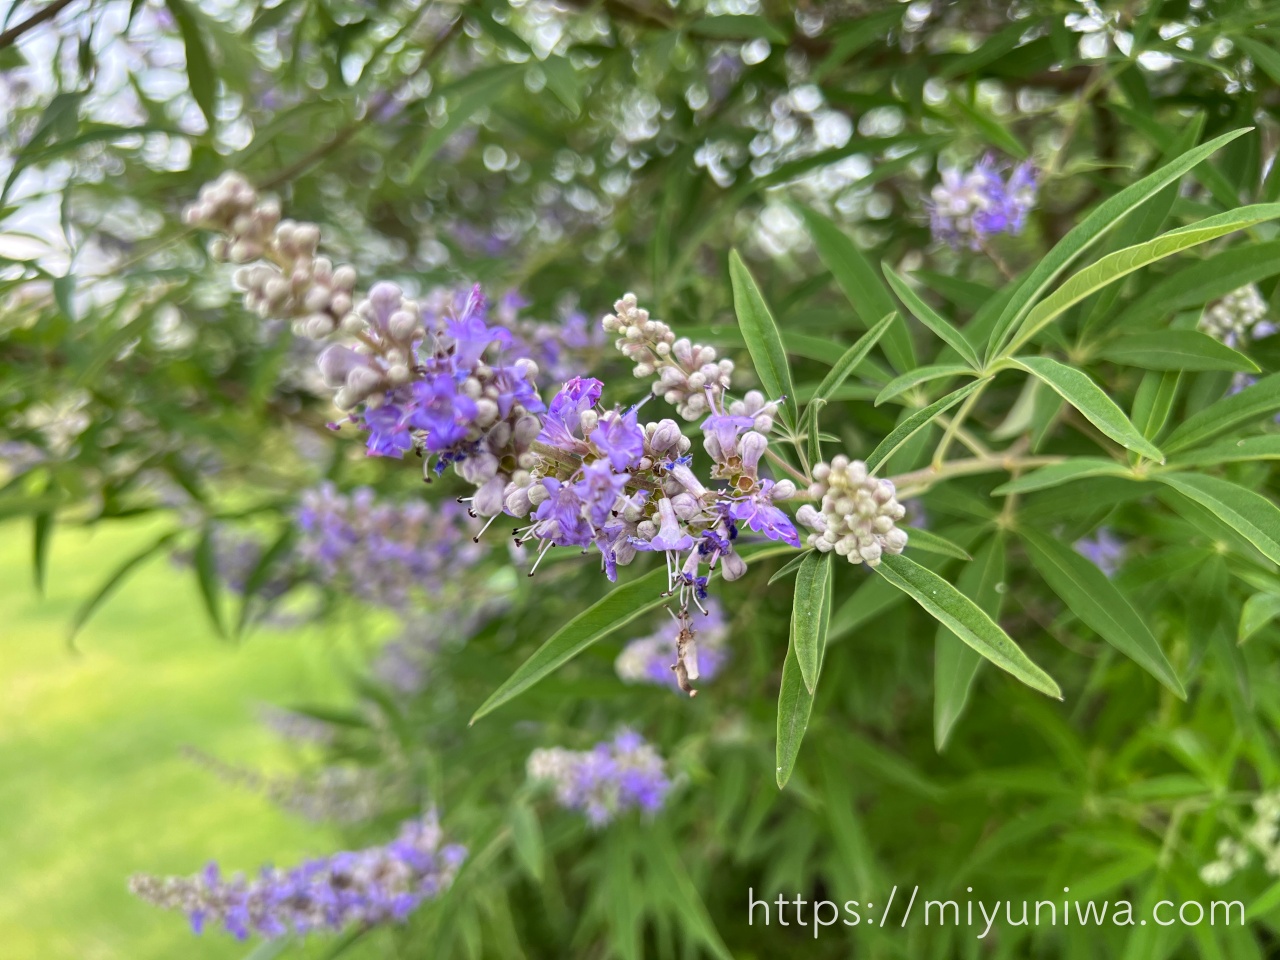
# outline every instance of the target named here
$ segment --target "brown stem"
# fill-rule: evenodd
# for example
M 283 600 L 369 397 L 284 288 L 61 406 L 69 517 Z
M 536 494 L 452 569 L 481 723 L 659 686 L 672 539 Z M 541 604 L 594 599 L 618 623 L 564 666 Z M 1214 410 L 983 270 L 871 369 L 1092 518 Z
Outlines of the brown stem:
M 32 29 L 56 16 L 61 10 L 70 5 L 74 0 L 54 0 L 25 20 L 0 34 L 0 49 L 7 48 L 17 41 L 20 37 Z

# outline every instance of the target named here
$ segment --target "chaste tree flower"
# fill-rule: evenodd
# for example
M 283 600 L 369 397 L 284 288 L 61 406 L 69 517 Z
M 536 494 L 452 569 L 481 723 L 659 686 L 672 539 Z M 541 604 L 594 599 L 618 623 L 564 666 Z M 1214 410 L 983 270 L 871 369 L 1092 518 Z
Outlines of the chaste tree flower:
M 662 756 L 638 734 L 624 729 L 611 740 L 599 743 L 590 751 L 573 751 L 561 748 L 535 750 L 529 757 L 527 771 L 530 780 L 549 783 L 554 786 L 558 803 L 566 809 L 583 812 L 592 826 L 602 826 L 629 810 L 635 809 L 651 814 L 661 809 L 671 788 Z
M 265 867 L 254 880 L 239 874 L 225 879 L 215 863 L 196 876 L 159 878 L 142 874 L 131 879 L 130 891 L 159 907 L 186 912 L 197 934 L 210 924 L 219 924 L 238 939 L 246 939 L 252 932 L 270 938 L 321 930 L 339 931 L 352 926 L 368 926 L 402 921 L 420 905 L 447 890 L 468 853 L 463 846 L 445 843 L 436 812 L 430 811 L 421 818 L 404 822 L 397 838 L 386 845 L 314 859 L 287 870 Z
M 1034 205 L 1037 192 L 1036 171 L 1029 162 L 1020 163 L 1005 179 L 992 156 L 984 156 L 971 170 L 964 172 L 955 168 L 944 168 L 941 173 L 941 182 L 933 188 L 928 206 L 931 229 L 935 240 L 955 247 L 966 246 L 976 251 L 990 235 L 1003 233 L 1018 235 L 1024 227 L 1027 214 Z

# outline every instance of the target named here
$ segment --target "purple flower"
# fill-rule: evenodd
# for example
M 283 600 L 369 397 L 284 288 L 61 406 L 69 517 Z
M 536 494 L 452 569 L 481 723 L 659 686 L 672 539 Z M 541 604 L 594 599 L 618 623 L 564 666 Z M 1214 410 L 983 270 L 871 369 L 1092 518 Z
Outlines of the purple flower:
M 1093 538 L 1083 538 L 1077 541 L 1074 546 L 1076 551 L 1098 566 L 1107 577 L 1113 577 L 1124 559 L 1126 549 L 1124 541 L 1119 538 L 1109 529 L 1104 527 L 1099 529 Z
M 1013 170 L 1006 182 L 993 158 L 983 157 L 968 173 L 953 168 L 943 169 L 940 183 L 934 187 L 928 205 L 934 239 L 956 246 L 965 245 L 977 250 L 987 236 L 1000 233 L 1017 234 L 1023 229 L 1028 213 L 1035 203 L 1037 188 L 1035 168 L 1029 163 L 1022 163 Z
M 581 447 L 582 442 L 577 435 L 580 430 L 582 414 L 595 406 L 601 396 L 603 385 L 598 379 L 576 377 L 566 383 L 553 398 L 545 416 L 539 440 L 566 450 L 575 451 Z
M 773 480 L 761 480 L 759 489 L 749 496 L 733 500 L 728 507 L 729 516 L 744 523 L 747 527 L 774 540 L 779 540 L 798 548 L 800 544 L 798 534 L 789 516 L 772 502 Z
M 579 752 L 558 748 L 537 750 L 530 756 L 527 767 L 530 779 L 554 784 L 558 801 L 564 808 L 582 812 L 593 826 L 602 826 L 628 810 L 637 809 L 652 814 L 661 809 L 671 788 L 663 759 L 642 737 L 630 731 L 622 731 L 613 740 L 600 743 L 591 751 Z
M 472 422 L 477 414 L 477 406 L 474 400 L 459 391 L 457 382 L 447 375 L 437 374 L 425 380 L 415 382 L 410 388 L 416 405 L 408 417 L 411 425 L 426 432 L 425 449 L 432 452 L 444 452 L 467 438 Z
M 264 867 L 257 878 L 250 880 L 239 874 L 225 881 L 214 863 L 199 874 L 190 878 L 137 876 L 130 881 L 131 892 L 161 908 L 184 910 L 197 934 L 210 922 L 220 922 L 229 933 L 242 940 L 255 932 L 269 939 L 321 929 L 336 931 L 402 921 L 426 900 L 433 899 L 449 887 L 467 854 L 464 846 L 445 844 L 435 811 L 402 824 L 398 837 L 386 845 L 352 852 L 341 852 L 285 870 Z
M 369 455 L 402 458 L 404 454 L 413 448 L 412 434 L 404 410 L 394 403 L 385 403 L 379 407 L 367 409 L 363 412 L 362 421 L 369 431 L 366 445 Z
M 637 423 L 637 408 L 633 407 L 624 415 L 616 411 L 604 415 L 590 437 L 590 441 L 601 453 L 607 457 L 615 470 L 623 471 L 634 465 L 644 454 L 644 433 Z
M 593 541 L 593 532 L 585 518 L 586 506 L 574 485 L 567 484 L 553 478 L 547 478 L 541 482 L 551 495 L 538 506 L 535 514 L 538 538 L 559 545 L 589 546 Z
M 574 491 L 584 505 L 587 517 L 592 525 L 598 528 L 602 528 L 609 524 L 612 518 L 612 512 L 619 496 L 623 494 L 629 475 L 612 473 L 608 464 L 602 461 L 596 461 L 583 467 L 583 479 L 574 485 Z
M 660 523 L 658 532 L 648 542 L 638 537 L 633 541 L 638 550 L 678 552 L 690 549 L 695 541 L 682 527 L 671 499 L 663 496 L 658 502 Z
M 459 315 L 446 322 L 446 331 L 453 344 L 453 363 L 458 371 L 467 371 L 474 367 L 489 346 L 496 342 L 507 346 L 511 341 L 511 335 L 505 328 L 499 327 L 490 328 L 485 321 L 486 301 L 480 285 L 476 284 L 469 294 Z

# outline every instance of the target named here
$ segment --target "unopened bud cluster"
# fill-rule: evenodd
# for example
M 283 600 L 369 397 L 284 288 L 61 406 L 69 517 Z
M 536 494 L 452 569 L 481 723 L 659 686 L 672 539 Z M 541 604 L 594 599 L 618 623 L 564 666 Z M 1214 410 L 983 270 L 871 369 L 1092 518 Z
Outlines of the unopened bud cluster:
M 1201 330 L 1229 346 L 1233 347 L 1274 334 L 1278 328 L 1274 324 L 1265 320 L 1268 310 L 1268 305 L 1255 285 L 1250 284 L 1232 291 L 1209 307 L 1204 313 L 1199 324 Z
M 1221 838 L 1216 847 L 1217 858 L 1201 867 L 1200 876 L 1207 885 L 1216 886 L 1224 884 L 1238 872 L 1248 867 L 1253 861 L 1255 850 L 1266 872 L 1273 876 L 1280 875 L 1280 792 L 1273 791 L 1257 797 L 1253 803 L 1254 820 L 1245 830 L 1239 839 L 1230 836 Z
M 614 306 L 615 313 L 606 316 L 601 323 L 605 331 L 617 335 L 616 348 L 636 364 L 634 374 L 639 378 L 657 377 L 651 391 L 673 405 L 685 420 L 694 420 L 706 414 L 712 405 L 729 387 L 734 366 L 730 359 L 718 359 L 714 347 L 694 344 L 687 338 L 676 338 L 667 323 L 651 318 L 648 311 L 639 307 L 634 293 L 626 293 Z
M 292 320 L 296 332 L 317 339 L 333 333 L 351 309 L 357 276 L 352 266 L 336 266 L 328 259 L 317 254 L 321 233 L 318 225 L 281 219 L 280 205 L 273 199 L 263 199 L 243 176 L 231 171 L 201 188 L 197 200 L 184 210 L 184 220 L 191 225 L 215 230 L 224 235 L 213 241 L 210 252 L 216 259 L 249 265 L 236 272 L 235 282 L 244 292 L 246 306 L 265 319 Z
M 883 553 L 900 554 L 907 545 L 908 535 L 896 523 L 905 516 L 905 508 L 897 501 L 893 482 L 869 476 L 865 463 L 837 455 L 830 464 L 820 462 L 813 470 L 815 482 L 810 488 L 810 496 L 821 501 L 819 510 L 806 503 L 797 513 L 797 520 L 812 531 L 807 542 L 821 552 L 834 551 L 855 564 L 864 562 L 873 567 L 879 564 Z

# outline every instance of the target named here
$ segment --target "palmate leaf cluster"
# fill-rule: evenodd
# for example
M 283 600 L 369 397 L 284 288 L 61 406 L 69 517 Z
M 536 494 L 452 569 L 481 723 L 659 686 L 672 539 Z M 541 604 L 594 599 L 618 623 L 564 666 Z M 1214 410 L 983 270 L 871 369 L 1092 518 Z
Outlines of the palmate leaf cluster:
M 569 301 L 596 319 L 627 288 L 682 334 L 713 344 L 777 398 L 789 464 L 802 473 L 840 452 L 864 460 L 914 504 L 908 551 L 870 570 L 829 554 L 762 548 L 746 581 L 712 585 L 730 616 L 730 666 L 694 700 L 619 682 L 611 666 L 621 643 L 665 617 L 658 567 L 628 569 L 616 589 L 572 557 L 516 578 L 498 542 L 476 581 L 503 600 L 473 635 L 445 645 L 414 693 L 363 676 L 346 704 L 289 704 L 331 728 L 325 760 L 395 773 L 379 819 L 352 830 L 352 841 L 385 837 L 397 819 L 434 802 L 472 855 L 452 892 L 396 930 L 356 935 L 348 949 L 408 956 L 846 956 L 852 948 L 883 956 L 1267 956 L 1280 900 L 1259 860 L 1218 888 L 1199 879 L 1222 836 L 1240 836 L 1252 798 L 1280 787 L 1276 726 L 1280 532 L 1273 464 L 1280 455 L 1280 336 L 1227 346 L 1197 328 L 1205 306 L 1250 283 L 1280 316 L 1280 174 L 1276 169 L 1280 10 L 1252 2 L 1101 4 L 1099 19 L 1077 4 L 852 4 L 726 6 L 352 3 L 288 0 L 271 7 L 96 0 L 0 51 L 5 78 L 39 77 L 9 99 L 1 231 L 38 240 L 0 249 L 0 411 L 6 440 L 36 447 L 41 458 L 0 490 L 7 532 L 26 530 L 42 583 L 54 526 L 159 521 L 155 541 L 86 599 L 77 628 L 141 562 L 185 548 L 216 629 L 248 644 L 272 565 L 288 553 L 298 492 L 324 479 L 397 497 L 461 495 L 447 479 L 424 493 L 413 473 L 327 436 L 331 409 L 296 338 L 247 314 L 177 213 L 204 182 L 231 168 L 285 197 L 290 215 L 319 222 L 336 257 L 416 291 L 467 281 L 521 293 L 532 316 L 554 319 Z M 1078 899 L 1242 899 L 1250 927 L 1033 927 L 888 929 L 748 927 L 747 891 L 881 903 L 896 883 L 933 898 Z M 538 746 L 587 747 L 626 723 L 666 754 L 678 785 L 662 815 L 593 832 L 525 782 L 524 759 Z M 932 242 L 924 202 L 941 166 L 966 166 L 988 151 L 1037 163 L 1041 195 L 1025 232 L 974 252 Z M 213 534 L 228 523 L 255 531 L 269 548 L 235 601 L 220 582 Z M 1073 546 L 1105 529 L 1126 543 L 1125 560 L 1110 577 Z M 604 352 L 590 359 L 617 401 L 640 399 L 644 388 Z M 409 619 L 457 617 L 469 599 L 426 602 Z M 154 62 L 124 62 L 120 37 L 157 54 Z

